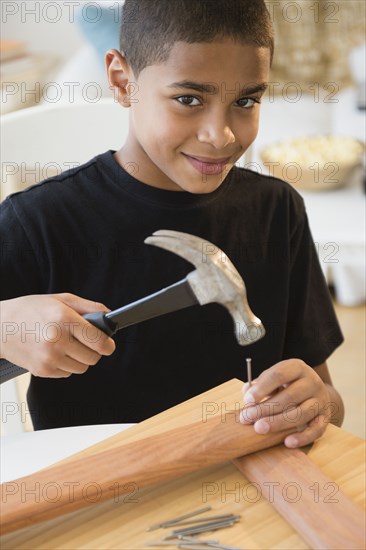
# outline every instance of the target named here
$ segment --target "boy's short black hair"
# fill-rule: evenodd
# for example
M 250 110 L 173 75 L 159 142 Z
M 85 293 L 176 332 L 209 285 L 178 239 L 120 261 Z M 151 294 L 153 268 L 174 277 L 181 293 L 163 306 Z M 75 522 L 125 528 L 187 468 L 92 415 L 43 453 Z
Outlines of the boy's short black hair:
M 218 39 L 229 38 L 240 43 L 253 45 L 269 49 L 272 61 L 274 45 L 272 27 L 268 11 L 263 0 L 126 0 L 123 7 L 120 37 L 120 48 L 130 65 L 136 78 L 145 67 L 166 62 L 174 42 L 181 41 L 189 43 L 206 42 L 212 42 Z

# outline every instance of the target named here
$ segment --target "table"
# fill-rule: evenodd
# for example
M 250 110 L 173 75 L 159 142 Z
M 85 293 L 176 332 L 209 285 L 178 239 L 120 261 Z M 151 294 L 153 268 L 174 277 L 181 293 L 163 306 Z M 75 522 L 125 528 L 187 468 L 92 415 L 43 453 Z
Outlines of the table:
M 260 494 L 254 485 L 247 479 L 230 463 L 224 463 L 145 490 L 131 486 L 131 491 L 118 499 L 96 504 L 84 509 L 2 537 L 1 549 L 90 549 L 143 549 L 145 541 L 160 540 L 166 534 L 166 530 L 146 532 L 148 526 L 210 504 L 215 513 L 233 513 L 242 515 L 241 523 L 217 533 L 221 542 L 249 549 L 304 549 L 309 548 L 305 542 Z M 312 446 L 308 455 L 334 483 L 329 490 L 336 496 L 337 486 L 360 506 L 365 507 L 365 441 L 333 426 L 329 426 L 325 435 Z M 121 440 L 128 442 L 169 429 L 172 415 L 167 411 L 159 415 L 159 424 L 153 418 L 132 429 L 116 435 L 78 454 L 84 456 L 117 446 Z M 204 394 L 189 401 L 184 413 L 181 405 L 176 407 L 177 413 L 174 417 L 174 425 L 178 426 L 193 410 L 198 411 L 206 401 Z M 233 410 L 241 395 L 241 382 L 233 380 L 219 387 L 223 393 L 233 395 L 227 409 Z M 214 404 L 220 404 L 220 397 Z
M 1 483 L 31 474 L 57 462 L 110 437 L 132 426 L 134 424 L 115 424 L 111 425 L 82 426 L 27 432 L 1 436 L 0 459 L 0 479 Z

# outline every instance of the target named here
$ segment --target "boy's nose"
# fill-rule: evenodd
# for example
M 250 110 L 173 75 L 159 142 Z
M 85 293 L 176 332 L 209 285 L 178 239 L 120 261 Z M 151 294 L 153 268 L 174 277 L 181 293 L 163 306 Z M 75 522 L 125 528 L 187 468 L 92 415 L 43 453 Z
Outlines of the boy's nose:
M 212 145 L 219 150 L 224 150 L 227 145 L 235 142 L 235 136 L 227 120 L 219 119 L 215 119 L 211 116 L 210 119 L 206 120 L 200 127 L 198 131 L 198 140 L 203 143 L 208 143 Z

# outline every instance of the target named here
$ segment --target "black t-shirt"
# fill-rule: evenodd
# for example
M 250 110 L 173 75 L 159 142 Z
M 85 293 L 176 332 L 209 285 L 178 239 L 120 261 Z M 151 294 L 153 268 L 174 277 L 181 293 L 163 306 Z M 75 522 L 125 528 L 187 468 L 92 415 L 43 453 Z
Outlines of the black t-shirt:
M 111 150 L 85 164 L 9 197 L 1 206 L 2 282 L 1 300 L 24 295 L 69 292 L 100 302 L 113 310 L 182 279 L 194 268 L 190 263 L 170 252 L 144 244 L 144 239 L 158 229 L 170 229 L 194 234 L 215 244 L 227 254 L 245 281 L 250 307 L 266 327 L 266 337 L 248 347 L 239 346 L 234 335 L 233 320 L 225 308 L 217 304 L 194 306 L 134 325 L 115 334 L 116 350 L 112 356 L 103 358 L 83 375 L 74 375 L 66 379 L 32 378 L 27 397 L 35 429 L 75 425 L 140 421 L 234 377 L 244 380 L 246 376 L 245 357 L 252 357 L 253 377 L 282 359 L 297 357 L 314 367 L 322 363 L 343 340 L 312 240 L 302 199 L 292 187 L 280 180 L 236 167 L 231 170 L 220 187 L 210 194 L 166 191 L 141 183 L 116 163 Z

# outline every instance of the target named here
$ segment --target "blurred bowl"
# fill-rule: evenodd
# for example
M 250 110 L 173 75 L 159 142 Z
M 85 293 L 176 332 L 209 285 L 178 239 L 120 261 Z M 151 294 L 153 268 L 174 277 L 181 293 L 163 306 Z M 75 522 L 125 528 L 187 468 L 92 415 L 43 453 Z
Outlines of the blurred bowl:
M 261 160 L 271 175 L 287 181 L 296 188 L 311 191 L 320 191 L 337 188 L 346 185 L 354 169 L 361 164 L 366 145 L 360 141 L 350 137 L 324 135 L 322 136 L 313 136 L 288 139 L 266 147 L 261 153 Z

